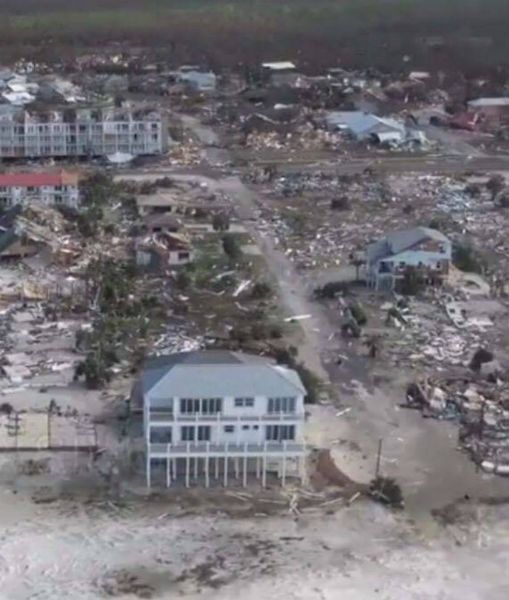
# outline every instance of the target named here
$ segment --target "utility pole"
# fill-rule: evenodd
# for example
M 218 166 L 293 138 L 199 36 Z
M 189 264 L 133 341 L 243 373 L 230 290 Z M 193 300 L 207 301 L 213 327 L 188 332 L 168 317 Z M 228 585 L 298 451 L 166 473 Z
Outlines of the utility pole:
M 380 437 L 378 444 L 377 458 L 376 462 L 375 479 L 379 477 L 380 471 L 381 461 L 382 445 L 383 441 Z

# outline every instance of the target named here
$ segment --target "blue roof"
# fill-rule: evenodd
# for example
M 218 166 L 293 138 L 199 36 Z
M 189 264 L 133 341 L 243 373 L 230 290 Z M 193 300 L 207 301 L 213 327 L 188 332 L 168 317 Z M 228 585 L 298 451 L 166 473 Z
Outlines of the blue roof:
M 381 240 L 370 245 L 367 251 L 368 258 L 371 262 L 378 259 L 399 254 L 421 242 L 427 239 L 432 239 L 444 243 L 450 243 L 449 239 L 442 233 L 436 230 L 425 227 L 416 227 L 408 230 L 401 230 L 389 233 Z
M 306 391 L 297 373 L 290 369 L 280 365 L 274 364 L 265 358 L 227 351 L 218 351 L 210 350 L 175 354 L 148 359 L 142 377 L 142 391 L 154 398 L 179 397 L 202 398 L 233 396 L 286 396 L 305 395 Z

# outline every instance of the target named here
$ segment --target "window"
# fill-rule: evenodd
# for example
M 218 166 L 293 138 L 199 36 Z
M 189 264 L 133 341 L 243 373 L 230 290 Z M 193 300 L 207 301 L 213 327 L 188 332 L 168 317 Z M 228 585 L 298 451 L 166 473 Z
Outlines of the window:
M 283 413 L 287 414 L 294 413 L 296 409 L 296 397 L 278 397 L 274 398 L 268 398 L 268 414 Z
M 253 407 L 254 405 L 254 398 L 250 397 L 241 397 L 239 398 L 235 398 L 235 399 L 234 403 L 235 407 Z
M 221 412 L 222 402 L 220 398 L 213 398 L 209 399 L 201 399 L 201 413 L 206 415 L 215 414 Z
M 196 427 L 192 426 L 182 426 L 181 429 L 181 441 L 185 442 L 200 441 L 210 441 L 210 433 L 211 429 L 210 426 L 200 426 Z
M 266 427 L 266 441 L 274 441 L 295 440 L 295 425 L 271 425 Z
M 185 426 L 181 427 L 181 441 L 186 442 L 194 441 L 195 439 L 195 431 L 196 431 L 195 427 L 189 426 Z
M 150 433 L 151 437 L 150 438 L 151 443 L 161 443 L 163 444 L 172 443 L 172 427 L 165 428 L 167 427 L 157 427 L 155 428 L 151 428 Z
M 198 399 L 180 398 L 180 412 L 183 414 L 194 414 L 200 412 L 200 400 Z
M 222 406 L 222 399 L 220 398 L 201 399 L 181 398 L 180 401 L 180 412 L 183 414 L 198 414 L 209 415 L 221 412 Z
M 184 260 L 188 260 L 190 255 L 189 252 L 179 252 L 178 255 L 178 259 L 179 261 Z
M 226 425 L 228 426 L 224 426 L 224 432 L 227 433 L 234 433 L 235 429 L 233 425 Z
M 250 426 L 248 425 L 243 425 L 242 428 L 242 430 L 249 430 L 250 428 Z
M 210 441 L 210 434 L 211 430 L 210 426 L 199 426 L 197 429 L 197 437 L 198 441 Z
M 253 425 L 252 428 L 254 430 L 259 430 L 259 426 L 257 425 Z

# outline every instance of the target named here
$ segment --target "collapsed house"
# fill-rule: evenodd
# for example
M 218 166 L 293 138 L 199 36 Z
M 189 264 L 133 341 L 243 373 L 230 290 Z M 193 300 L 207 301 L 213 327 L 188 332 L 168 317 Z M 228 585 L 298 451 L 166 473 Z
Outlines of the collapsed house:
M 268 62 L 262 63 L 262 79 L 266 83 L 276 87 L 281 86 L 289 86 L 293 87 L 297 85 L 302 76 L 298 71 L 296 65 L 290 61 L 280 61 L 276 62 Z
M 63 263 L 69 263 L 80 254 L 79 245 L 63 235 L 65 228 L 64 218 L 56 211 L 47 207 L 35 204 L 24 206 L 17 204 L 4 213 L 0 218 L 0 260 L 18 260 L 36 255 L 44 249 L 48 250 L 55 261 Z
M 468 102 L 468 110 L 479 116 L 479 119 L 487 123 L 496 124 L 500 122 L 509 120 L 509 97 L 495 97 L 493 98 L 479 98 Z
M 22 205 L 15 205 L 0 216 L 0 261 L 26 258 L 34 255 L 40 250 L 40 245 L 26 236 L 17 234 L 16 227 L 18 218 L 22 211 Z
M 393 291 L 398 283 L 403 280 L 409 269 L 414 270 L 422 280 L 431 283 L 442 283 L 447 279 L 452 258 L 452 245 L 449 239 L 439 231 L 424 227 L 417 227 L 412 229 L 398 231 L 390 233 L 380 240 L 368 246 L 367 251 L 367 284 L 377 290 L 386 291 Z
M 152 483 L 152 469 L 156 462 L 165 463 L 167 487 L 183 472 L 188 487 L 192 473 L 205 477 L 205 486 L 209 485 L 211 473 L 217 480 L 220 470 L 226 487 L 232 466 L 237 477 L 241 471 L 245 487 L 248 473 L 255 473 L 265 486 L 267 470 L 277 470 L 283 482 L 292 467 L 295 473 L 302 478 L 304 470 L 305 450 L 303 439 L 305 389 L 297 372 L 260 357 L 226 351 L 196 351 L 155 357 L 147 361 L 140 380 L 133 390 L 133 400 L 143 411 L 144 435 L 146 447 L 146 475 L 148 488 Z
M 33 203 L 37 203 L 48 206 L 53 205 L 63 205 L 76 209 L 79 205 L 79 178 L 77 174 L 63 171 L 56 172 L 35 173 L 12 173 L 0 174 L 0 207 L 9 208 L 17 204 L 27 205 Z
M 162 116 L 158 111 L 148 108 L 74 108 L 72 109 L 32 112 L 8 113 L 0 115 L 0 158 L 76 157 L 82 156 L 89 157 L 110 155 L 117 152 L 128 153 L 132 155 L 156 155 L 164 152 L 167 144 L 167 130 Z
M 221 200 L 217 195 L 205 194 L 203 192 L 195 193 L 180 187 L 175 190 L 160 190 L 153 194 L 142 194 L 137 196 L 136 201 L 138 212 L 143 215 L 170 213 L 178 213 L 182 214 L 191 213 L 198 210 L 223 210 L 229 208 L 230 205 L 225 201 Z
M 138 266 L 152 270 L 163 270 L 168 267 L 185 265 L 190 263 L 193 259 L 192 245 L 189 239 L 185 234 L 171 231 L 167 229 L 150 233 L 137 239 L 135 243 L 136 262 Z
M 51 75 L 44 78 L 39 82 L 38 98 L 44 102 L 50 102 L 70 104 L 74 104 L 80 102 L 84 102 L 86 98 L 81 89 L 70 81 L 66 80 L 61 77 Z
M 403 406 L 421 410 L 424 417 L 458 421 L 460 425 L 459 441 L 463 448 L 469 452 L 474 462 L 487 472 L 505 475 L 509 474 L 509 389 L 506 382 L 495 380 L 501 368 L 497 361 L 489 361 L 481 366 L 479 375 L 467 374 L 436 379 L 426 378 L 408 386 L 406 400 Z M 487 374 L 488 380 L 482 376 Z
M 187 86 L 194 91 L 202 93 L 211 92 L 215 92 L 217 85 L 217 75 L 211 71 L 204 70 L 197 66 L 192 66 L 183 66 L 176 72 L 175 77 L 176 81 L 184 83 Z

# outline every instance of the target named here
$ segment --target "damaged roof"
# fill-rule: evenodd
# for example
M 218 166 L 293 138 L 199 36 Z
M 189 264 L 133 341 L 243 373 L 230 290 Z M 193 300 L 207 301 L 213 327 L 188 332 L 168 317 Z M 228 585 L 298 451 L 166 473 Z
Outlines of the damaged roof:
M 204 398 L 234 396 L 262 396 L 277 397 L 305 395 L 306 391 L 298 374 L 294 371 L 283 366 L 272 363 L 265 358 L 230 351 L 209 350 L 174 354 L 147 359 L 142 377 L 142 388 L 144 393 L 154 398 L 183 397 Z

